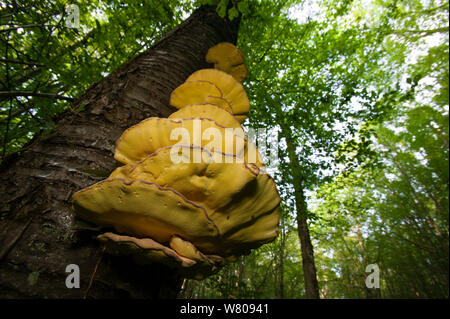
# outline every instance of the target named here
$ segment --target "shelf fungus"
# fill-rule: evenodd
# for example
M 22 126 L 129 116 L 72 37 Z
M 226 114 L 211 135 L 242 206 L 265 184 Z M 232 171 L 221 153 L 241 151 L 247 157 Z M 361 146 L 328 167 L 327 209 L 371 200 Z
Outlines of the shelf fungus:
M 107 232 L 97 236 L 110 253 L 131 256 L 136 263 L 160 262 L 177 269 L 183 276 L 200 279 L 214 273 L 227 263 L 274 239 L 278 233 L 279 210 L 280 198 L 273 180 L 265 171 L 265 167 L 256 146 L 246 137 L 240 123 L 245 119 L 250 108 L 250 104 L 244 88 L 233 73 L 237 66 L 243 64 L 243 56 L 240 50 L 228 43 L 222 43 L 208 50 L 207 61 L 214 63 L 217 69 L 206 69 L 195 72 L 182 84 L 171 93 L 170 103 L 179 109 L 167 118 L 148 118 L 126 130 L 116 142 L 114 158 L 123 165 L 115 169 L 108 178 L 73 194 L 73 208 L 78 217 L 96 224 L 112 228 L 116 232 Z
M 242 83 L 245 79 L 248 72 L 247 68 L 244 63 L 244 55 L 242 51 L 238 48 L 232 44 L 227 42 L 222 42 L 213 47 L 208 50 L 206 57 L 206 61 L 209 63 L 214 63 L 215 68 L 230 74 L 237 80 Z

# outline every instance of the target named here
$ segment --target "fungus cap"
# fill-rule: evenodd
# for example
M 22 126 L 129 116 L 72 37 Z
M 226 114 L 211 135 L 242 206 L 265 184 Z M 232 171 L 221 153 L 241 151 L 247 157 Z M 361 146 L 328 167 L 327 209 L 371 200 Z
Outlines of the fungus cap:
M 231 69 L 229 73 L 231 75 L 238 81 L 242 83 L 243 82 L 244 82 L 248 74 L 248 70 L 245 64 L 239 64 L 241 65 L 233 66 Z
M 125 130 L 121 137 L 117 140 L 114 157 L 118 161 L 125 164 L 136 163 L 157 150 L 168 146 L 172 146 L 176 144 L 200 146 L 212 151 L 222 152 L 235 155 L 239 158 L 243 158 L 246 162 L 255 163 L 258 167 L 262 167 L 261 158 L 254 145 L 246 138 L 242 137 L 243 133 L 239 131 L 235 134 L 232 128 L 226 128 L 207 118 L 183 119 L 149 118 Z M 185 138 L 190 139 L 184 141 Z
M 170 96 L 170 105 L 171 105 L 179 109 L 191 104 L 207 103 L 208 97 L 211 96 L 222 97 L 222 92 L 213 82 L 200 80 L 196 81 L 186 82 L 177 87 L 175 90 L 173 90 Z
M 205 209 L 189 200 L 179 193 L 172 189 L 163 187 L 151 182 L 138 180 L 128 181 L 124 179 L 117 178 L 102 181 L 75 193 L 73 197 L 73 207 L 76 214 L 83 219 L 104 226 L 112 226 L 119 232 L 144 237 L 149 237 L 161 243 L 168 243 L 173 234 L 182 234 L 187 240 L 201 242 L 205 238 L 213 238 L 219 236 L 219 231 L 217 227 L 207 214 Z
M 237 47 L 231 43 L 227 42 L 222 42 L 214 46 L 209 49 L 206 56 L 206 61 L 209 63 L 214 63 L 218 69 L 228 73 L 231 67 L 244 63 L 244 55 L 242 51 Z
M 214 67 L 231 75 L 238 81 L 242 83 L 245 79 L 247 75 L 247 68 L 244 63 L 244 55 L 241 50 L 231 43 L 227 42 L 222 42 L 209 49 L 206 56 L 206 61 L 209 63 L 214 63 Z
M 189 146 L 181 146 L 182 154 L 178 155 L 181 162 L 170 164 L 174 155 L 170 147 L 159 150 L 134 165 L 129 171 L 126 178 L 130 180 L 143 180 L 153 182 L 165 188 L 167 187 L 175 190 L 191 201 L 204 207 L 209 211 L 214 211 L 226 206 L 239 195 L 246 185 L 256 178 L 260 171 L 255 164 L 238 163 L 233 155 L 214 154 L 202 148 Z M 216 159 L 220 160 L 220 162 L 214 161 Z M 224 163 L 227 161 L 231 163 Z
M 216 105 L 230 113 L 233 114 L 232 109 L 230 105 L 227 100 L 222 97 L 216 96 L 208 96 L 205 101 L 205 103 L 208 103 Z
M 189 105 L 171 114 L 168 118 L 171 119 L 186 119 L 198 117 L 203 118 L 207 118 L 213 120 L 220 125 L 224 127 L 233 128 L 238 128 L 242 129 L 242 127 L 237 119 L 229 112 L 225 110 L 219 106 L 215 104 L 203 103 L 205 104 L 199 104 Z
M 233 115 L 245 115 L 249 112 L 250 108 L 250 103 L 247 95 L 244 88 L 241 83 L 236 80 L 233 76 L 222 71 L 215 69 L 203 69 L 193 73 L 187 78 L 186 83 L 198 81 L 205 81 L 213 83 L 219 88 L 222 93 L 222 97 L 227 100 L 231 107 Z
M 228 206 L 210 213 L 209 215 L 214 222 L 219 228 L 223 239 L 220 246 L 221 256 L 239 255 L 247 253 L 250 249 L 258 247 L 263 244 L 271 241 L 278 235 L 279 211 L 280 197 L 273 179 L 267 174 L 260 174 L 251 182 L 233 199 Z

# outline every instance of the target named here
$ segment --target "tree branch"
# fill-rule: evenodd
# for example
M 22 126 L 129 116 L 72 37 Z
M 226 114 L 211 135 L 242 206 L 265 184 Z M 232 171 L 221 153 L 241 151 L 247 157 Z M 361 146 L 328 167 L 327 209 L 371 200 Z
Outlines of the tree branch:
M 42 64 L 36 63 L 25 62 L 16 60 L 4 59 L 0 59 L 0 62 L 8 63 L 19 64 L 27 65 L 32 66 L 43 66 Z
M 426 30 L 401 30 L 393 31 L 392 33 L 397 35 L 412 34 L 423 34 L 430 35 L 436 33 L 440 33 L 449 32 L 449 27 L 441 27 L 443 28 L 438 28 Z
M 45 27 L 49 25 L 39 24 L 31 24 L 29 25 L 16 25 L 16 26 L 0 30 L 0 33 L 5 32 L 13 31 L 18 29 L 21 28 L 28 28 L 41 27 Z
M 58 99 L 69 101 L 73 101 L 74 99 L 73 98 L 53 93 L 44 93 L 29 91 L 0 91 L 0 97 L 6 97 L 27 96 L 31 96 L 42 97 Z

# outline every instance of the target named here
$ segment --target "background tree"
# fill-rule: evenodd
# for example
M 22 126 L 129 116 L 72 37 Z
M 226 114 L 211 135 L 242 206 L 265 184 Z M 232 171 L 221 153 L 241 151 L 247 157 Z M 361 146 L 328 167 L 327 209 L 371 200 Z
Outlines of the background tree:
M 383 5 L 390 8 L 379 20 L 385 23 L 382 30 L 388 35 L 385 43 L 391 50 L 388 56 L 391 63 L 399 67 L 391 74 L 400 81 L 390 93 L 378 101 L 379 106 L 386 105 L 391 111 L 382 120 L 365 122 L 365 131 L 372 142 L 366 149 L 360 141 L 353 140 L 353 147 L 344 146 L 346 162 L 353 162 L 332 182 L 322 186 L 316 197 L 315 210 L 320 217 L 314 227 L 317 240 L 330 257 L 324 263 L 324 272 L 333 279 L 327 286 L 327 295 L 336 297 L 351 296 L 355 297 L 414 298 L 448 298 L 448 107 L 449 103 L 448 74 L 448 27 L 442 25 L 446 16 L 448 25 L 448 2 L 424 4 L 397 2 Z M 377 263 L 381 272 L 381 288 L 377 291 L 367 291 L 364 280 L 366 274 L 364 264 Z M 422 17 L 428 18 L 425 32 Z M 417 50 L 425 45 L 422 51 Z
M 355 99 L 373 100 L 373 92 L 367 89 L 371 80 L 365 73 L 373 75 L 380 54 L 377 49 L 380 41 L 376 33 L 363 27 L 356 26 L 338 19 L 348 13 L 349 8 L 342 8 L 340 15 L 332 14 L 333 9 L 340 6 L 340 3 L 332 3 L 322 19 L 308 19 L 302 24 L 289 17 L 289 12 L 280 13 L 272 23 L 264 23 L 268 30 L 259 35 L 248 31 L 248 38 L 240 37 L 243 48 L 249 50 L 249 57 L 254 61 L 250 68 L 249 89 L 252 99 L 256 103 L 249 124 L 278 129 L 282 140 L 280 178 L 277 183 L 285 189 L 285 200 L 295 213 L 297 229 L 301 246 L 306 295 L 310 298 L 318 298 L 319 294 L 313 250 L 308 225 L 311 213 L 308 209 L 306 192 L 313 189 L 327 179 L 326 171 L 332 170 L 333 154 L 344 140 L 355 133 L 357 123 L 365 118 L 377 116 L 378 110 L 367 110 L 363 113 L 355 110 L 353 104 Z M 246 26 L 244 21 L 242 26 L 244 31 Z
M 348 174 L 337 178 L 331 183 L 323 186 L 317 197 L 319 203 L 317 211 L 329 227 L 316 224 L 319 243 L 333 242 L 328 248 L 334 256 L 327 261 L 328 267 L 338 270 L 340 281 L 334 286 L 336 295 L 351 296 L 364 297 L 364 278 L 365 268 L 357 266 L 364 257 L 371 263 L 377 263 L 382 271 L 381 297 L 421 297 L 432 298 L 448 296 L 448 154 L 448 60 L 446 56 L 449 46 L 440 46 L 429 50 L 410 71 L 410 77 L 417 77 L 417 71 L 428 76 L 434 73 L 437 86 L 430 87 L 436 93 L 432 99 L 418 103 L 416 94 L 403 101 L 391 119 L 375 126 L 376 143 L 374 147 L 380 161 L 379 165 L 365 165 Z M 434 64 L 442 65 L 438 72 L 431 72 Z M 362 256 L 362 246 L 366 256 Z

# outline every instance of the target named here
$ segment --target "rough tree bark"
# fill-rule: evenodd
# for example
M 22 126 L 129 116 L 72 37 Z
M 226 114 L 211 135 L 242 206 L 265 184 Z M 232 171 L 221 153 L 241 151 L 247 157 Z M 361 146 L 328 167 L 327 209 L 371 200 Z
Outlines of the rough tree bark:
M 71 205 L 72 193 L 105 178 L 117 165 L 113 158 L 114 143 L 125 129 L 150 116 L 167 117 L 173 110 L 168 104 L 170 93 L 193 72 L 201 68 L 210 67 L 204 60 L 207 49 L 221 41 L 236 42 L 239 20 L 231 22 L 218 17 L 213 7 L 203 7 L 151 48 L 122 66 L 100 82 L 93 85 L 70 106 L 73 111 L 66 111 L 60 118 L 52 134 L 38 136 L 18 153 L 5 160 L 0 169 L 0 298 L 116 298 L 120 297 L 141 298 L 175 298 L 183 280 L 170 269 L 156 263 L 145 267 L 135 265 L 127 258 L 109 256 L 102 253 L 102 248 L 95 239 L 96 233 L 91 231 L 76 230 Z M 77 264 L 80 269 L 80 288 L 68 289 L 64 283 L 68 274 L 64 271 L 69 264 Z

